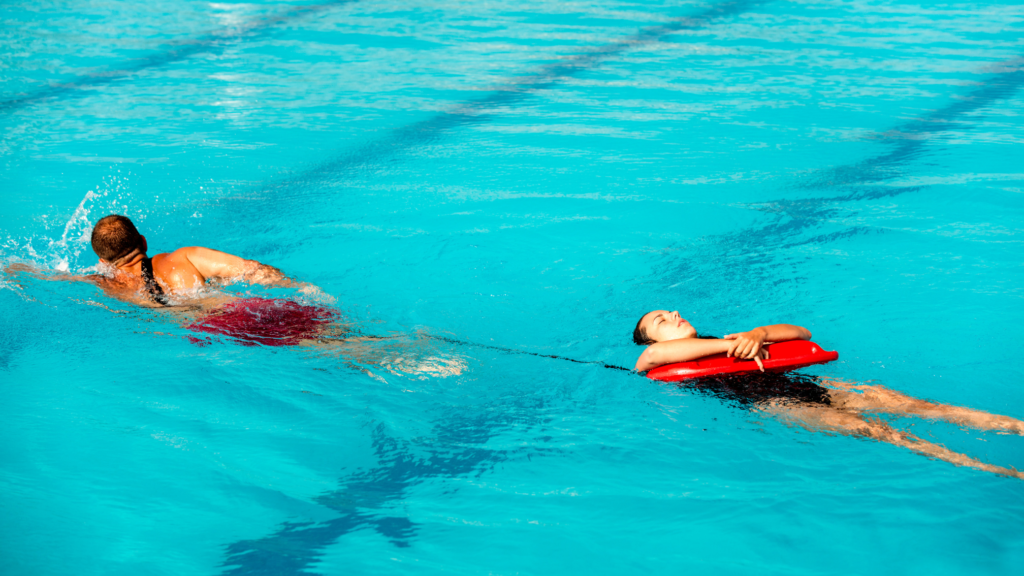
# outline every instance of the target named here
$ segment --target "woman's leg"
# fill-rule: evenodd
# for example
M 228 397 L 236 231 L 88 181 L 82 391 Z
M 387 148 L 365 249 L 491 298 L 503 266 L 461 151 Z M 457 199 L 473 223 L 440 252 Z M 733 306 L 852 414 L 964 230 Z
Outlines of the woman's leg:
M 779 403 L 762 406 L 764 411 L 775 415 L 788 423 L 797 425 L 812 431 L 823 431 L 868 438 L 906 448 L 917 453 L 945 461 L 955 465 L 969 467 L 1001 475 L 1024 479 L 1024 473 L 1015 469 L 992 465 L 919 438 L 907 432 L 896 430 L 886 423 L 876 418 L 867 418 L 860 414 L 828 406 L 814 405 L 791 405 Z
M 942 419 L 956 424 L 983 430 L 992 430 L 1020 434 L 1024 435 L 1024 422 L 1011 417 L 993 414 L 978 410 L 936 403 L 912 397 L 880 386 L 864 385 L 852 385 L 836 381 L 825 381 L 824 384 L 833 388 L 829 393 L 835 407 L 844 410 L 879 412 L 897 415 L 915 415 L 925 418 Z

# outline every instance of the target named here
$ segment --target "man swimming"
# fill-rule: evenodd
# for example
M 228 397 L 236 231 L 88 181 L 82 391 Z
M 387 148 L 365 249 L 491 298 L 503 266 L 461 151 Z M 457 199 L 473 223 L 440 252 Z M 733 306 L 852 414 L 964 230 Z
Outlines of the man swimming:
M 814 378 L 794 373 L 754 373 L 697 379 L 685 384 L 695 390 L 727 399 L 809 429 L 869 438 L 907 448 L 918 453 L 960 465 L 1024 479 L 1024 472 L 985 463 L 894 428 L 873 415 L 880 413 L 938 419 L 977 429 L 1024 435 L 1024 422 L 1010 417 L 918 399 L 878 386 L 849 384 L 834 380 Z M 762 326 L 749 331 L 730 334 L 721 339 L 698 336 L 697 330 L 676 311 L 655 310 L 643 315 L 634 327 L 633 342 L 647 347 L 637 360 L 635 370 L 645 372 L 662 365 L 685 362 L 717 354 L 758 362 L 769 357 L 765 347 L 772 342 L 811 339 L 811 332 L 802 327 L 788 324 Z
M 333 350 L 345 358 L 346 365 L 369 371 L 367 367 L 378 366 L 389 372 L 425 374 L 444 377 L 460 374 L 465 366 L 461 358 L 439 353 L 431 340 L 422 334 L 362 335 L 335 308 L 301 303 L 282 298 L 237 297 L 214 290 L 200 290 L 205 286 L 230 284 L 235 282 L 297 289 L 300 293 L 321 302 L 333 302 L 334 298 L 325 294 L 313 284 L 293 280 L 274 267 L 219 251 L 197 246 L 180 248 L 172 252 L 148 256 L 148 243 L 128 217 L 112 214 L 99 220 L 93 228 L 91 242 L 93 250 L 99 258 L 99 274 L 83 276 L 64 274 L 44 274 L 30 266 L 15 264 L 7 266 L 6 272 L 25 272 L 44 280 L 80 281 L 95 284 L 111 297 L 140 306 L 171 311 L 193 332 L 225 337 L 244 345 L 283 346 L 310 346 Z M 211 341 L 207 338 L 190 337 L 194 343 L 205 345 Z
M 161 253 L 149 258 L 147 241 L 128 217 L 114 214 L 100 219 L 92 230 L 91 244 L 105 274 L 86 277 L 113 297 L 148 307 L 171 305 L 179 296 L 202 287 L 209 281 L 241 281 L 251 284 L 298 288 L 306 293 L 318 291 L 315 286 L 289 279 L 276 268 L 219 251 L 197 246 L 180 248 L 170 253 Z

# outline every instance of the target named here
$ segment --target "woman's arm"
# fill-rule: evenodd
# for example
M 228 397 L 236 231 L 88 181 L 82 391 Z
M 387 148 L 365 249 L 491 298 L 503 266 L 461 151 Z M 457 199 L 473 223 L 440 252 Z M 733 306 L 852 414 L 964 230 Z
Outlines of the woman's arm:
M 719 353 L 727 352 L 733 342 L 729 340 L 687 338 L 655 343 L 647 347 L 637 360 L 635 368 L 636 372 L 644 372 L 662 365 L 688 361 Z
M 729 334 L 723 340 L 709 339 L 687 338 L 656 343 L 649 346 L 638 359 L 634 370 L 644 372 L 662 365 L 694 360 L 715 354 L 724 353 L 738 358 L 757 361 L 761 366 L 760 359 L 768 359 L 768 351 L 761 348 L 765 342 L 778 342 L 790 340 L 810 340 L 811 332 L 803 327 L 787 324 L 775 324 L 756 328 L 748 332 Z
M 730 341 L 731 345 L 726 352 L 728 356 L 734 356 L 738 358 L 753 359 L 759 352 L 764 342 L 777 342 L 791 340 L 810 340 L 811 332 L 805 328 L 799 326 L 787 324 L 775 324 L 756 328 L 750 331 L 725 335 L 725 340 Z

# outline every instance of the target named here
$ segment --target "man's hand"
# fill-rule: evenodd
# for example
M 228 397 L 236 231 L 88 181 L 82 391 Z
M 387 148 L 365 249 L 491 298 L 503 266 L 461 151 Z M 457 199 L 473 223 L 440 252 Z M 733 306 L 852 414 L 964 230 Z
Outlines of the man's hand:
M 751 359 L 760 358 L 760 354 L 762 347 L 767 335 L 767 331 L 762 328 L 756 328 L 750 331 L 726 335 L 724 339 L 734 341 L 726 352 L 727 357 L 733 357 L 750 360 Z
M 7 265 L 4 269 L 4 272 L 8 275 L 13 275 L 19 273 L 26 273 L 38 277 L 40 273 L 39 269 L 34 266 L 27 264 L 16 262 Z

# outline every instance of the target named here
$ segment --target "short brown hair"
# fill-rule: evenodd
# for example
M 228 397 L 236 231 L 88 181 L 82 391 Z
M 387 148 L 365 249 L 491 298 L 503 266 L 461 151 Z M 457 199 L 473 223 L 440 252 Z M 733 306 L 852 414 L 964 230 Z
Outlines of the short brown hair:
M 137 248 L 141 250 L 143 243 L 142 237 L 130 219 L 121 215 L 111 214 L 99 220 L 92 231 L 91 242 L 92 248 L 99 258 L 110 262 L 127 255 Z

